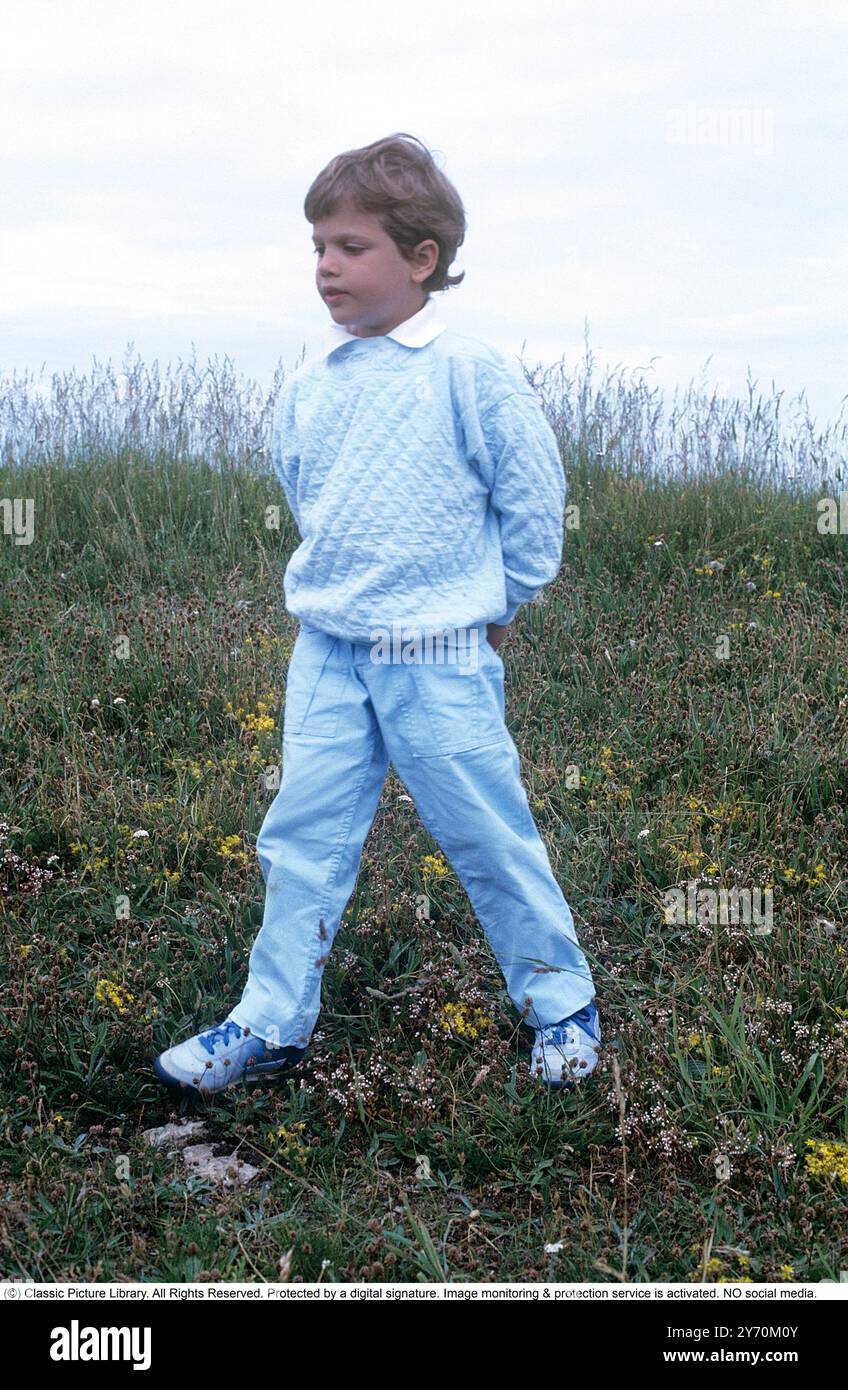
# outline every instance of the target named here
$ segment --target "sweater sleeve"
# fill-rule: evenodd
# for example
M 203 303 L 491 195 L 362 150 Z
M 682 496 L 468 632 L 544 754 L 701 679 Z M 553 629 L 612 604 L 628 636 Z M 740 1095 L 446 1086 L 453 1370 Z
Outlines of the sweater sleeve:
M 490 504 L 498 516 L 505 576 L 507 609 L 494 623 L 509 625 L 521 604 L 533 600 L 544 585 L 555 579 L 562 561 L 563 533 L 566 484 L 558 443 L 535 392 L 529 386 L 524 390 L 516 390 L 484 411 L 480 418 L 480 430 L 475 451 L 475 462 L 490 491 Z
M 273 415 L 271 442 L 271 455 L 273 468 L 283 487 L 291 511 L 302 539 L 303 528 L 297 500 L 297 490 L 300 464 L 295 429 L 294 401 L 295 397 L 295 382 L 289 379 L 281 389 Z

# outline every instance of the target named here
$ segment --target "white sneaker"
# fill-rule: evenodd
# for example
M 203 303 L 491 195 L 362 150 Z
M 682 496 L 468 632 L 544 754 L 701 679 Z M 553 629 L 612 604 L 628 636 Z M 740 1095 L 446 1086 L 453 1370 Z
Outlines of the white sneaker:
M 594 1070 L 601 1044 L 601 1031 L 597 1010 L 593 1001 L 570 1017 L 536 1030 L 536 1038 L 531 1057 L 531 1072 L 543 1082 L 554 1088 L 567 1087 L 589 1075 Z
M 243 1081 L 248 1082 L 285 1071 L 301 1059 L 307 1049 L 290 1046 L 278 1047 L 267 1044 L 261 1036 L 242 1027 L 229 1017 L 223 1024 L 206 1030 L 168 1049 L 153 1060 L 153 1071 L 163 1083 L 172 1088 L 211 1094 Z

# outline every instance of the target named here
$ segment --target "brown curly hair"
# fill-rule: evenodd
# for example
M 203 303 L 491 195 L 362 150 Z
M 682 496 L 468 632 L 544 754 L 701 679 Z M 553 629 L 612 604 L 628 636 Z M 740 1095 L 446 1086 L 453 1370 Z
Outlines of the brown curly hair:
M 336 155 L 315 178 L 306 195 L 303 212 L 311 224 L 333 214 L 341 203 L 349 201 L 361 212 L 375 215 L 407 261 L 416 245 L 424 239 L 434 239 L 440 248 L 436 268 L 421 287 L 429 293 L 460 284 L 466 272 L 451 276 L 447 273 L 466 234 L 465 208 L 455 188 L 435 163 L 432 153 L 415 137 L 401 131 L 365 146 Z

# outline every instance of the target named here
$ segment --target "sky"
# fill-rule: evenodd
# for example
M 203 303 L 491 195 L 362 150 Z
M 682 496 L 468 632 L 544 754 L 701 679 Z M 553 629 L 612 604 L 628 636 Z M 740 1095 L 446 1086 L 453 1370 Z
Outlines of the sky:
M 778 0 L 741 6 L 728 0 L 489 0 L 398 7 L 395 0 L 325 0 L 319 10 L 263 0 L 148 0 L 137 8 L 90 0 L 6 0 L 0 68 L 0 373 L 91 371 L 93 358 L 120 366 L 127 352 L 150 363 L 229 356 L 236 371 L 269 388 L 276 368 L 318 351 L 330 313 L 318 296 L 304 195 L 331 157 L 400 130 L 423 139 L 463 198 L 469 229 L 450 272 L 466 271 L 462 285 L 435 297 L 448 324 L 529 362 L 579 364 L 587 341 L 600 370 L 630 368 L 669 392 L 693 382 L 747 399 L 747 376 L 764 396 L 799 397 L 822 426 L 848 410 L 848 255 L 844 87 L 848 45 L 848 9 L 843 0 Z

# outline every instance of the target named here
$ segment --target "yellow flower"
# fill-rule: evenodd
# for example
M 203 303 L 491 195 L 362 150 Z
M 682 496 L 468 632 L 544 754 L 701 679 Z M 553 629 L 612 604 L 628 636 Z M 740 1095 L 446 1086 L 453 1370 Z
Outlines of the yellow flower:
M 179 872 L 170 869 L 166 867 L 161 871 L 153 875 L 151 879 L 151 885 L 155 888 L 161 888 L 169 884 L 175 884 L 181 881 L 181 876 Z
M 127 1014 L 128 1008 L 137 1003 L 136 998 L 122 986 L 110 980 L 104 978 L 97 981 L 95 996 L 98 1002 L 111 1005 L 121 1014 Z
M 707 858 L 706 854 L 700 851 L 684 851 L 676 850 L 675 852 L 681 866 L 689 869 L 696 870 L 701 867 L 702 862 Z
M 216 848 L 216 852 L 223 857 L 245 865 L 248 861 L 247 853 L 242 847 L 242 841 L 240 835 L 231 835 L 220 840 Z
M 826 1178 L 832 1175 L 848 1186 L 848 1143 L 837 1141 L 823 1141 L 807 1139 L 807 1147 L 812 1151 L 805 1156 L 805 1167 L 810 1176 Z
M 422 876 L 426 879 L 433 877 L 439 879 L 444 877 L 450 873 L 450 868 L 442 855 L 428 855 L 424 856 L 421 862 L 421 866 Z
M 250 712 L 241 707 L 234 708 L 231 702 L 227 701 L 225 705 L 225 710 L 237 719 L 243 732 L 258 733 L 266 733 L 273 732 L 276 726 L 274 717 L 269 713 L 274 706 L 273 698 L 257 699 L 257 713 Z
M 97 983 L 95 990 L 95 996 L 98 1002 L 112 1007 L 121 1015 L 126 1015 L 133 1006 L 137 1006 L 139 1002 L 133 994 L 123 986 L 105 978 L 101 978 Z M 158 1009 L 154 1006 L 150 1009 L 145 1011 L 145 1018 L 149 1019 L 158 1013 Z
M 288 1130 L 284 1124 L 269 1132 L 269 1139 L 276 1142 L 278 1156 L 286 1162 L 297 1166 L 304 1167 L 308 1156 L 309 1148 L 302 1141 L 302 1133 L 305 1128 L 305 1122 L 295 1122 Z
M 445 1032 L 452 1033 L 456 1036 L 471 1039 L 478 1037 L 480 1030 L 491 1025 L 492 1019 L 484 1015 L 480 1009 L 476 1008 L 469 1011 L 469 1006 L 463 1003 L 449 1003 L 443 1006 L 438 1019 L 439 1025 Z

